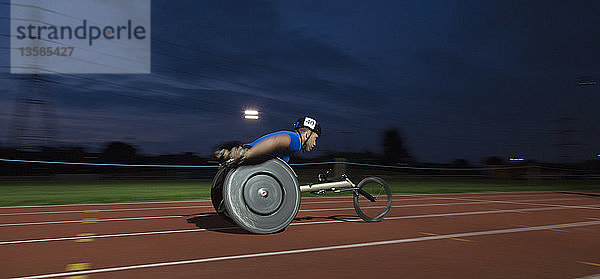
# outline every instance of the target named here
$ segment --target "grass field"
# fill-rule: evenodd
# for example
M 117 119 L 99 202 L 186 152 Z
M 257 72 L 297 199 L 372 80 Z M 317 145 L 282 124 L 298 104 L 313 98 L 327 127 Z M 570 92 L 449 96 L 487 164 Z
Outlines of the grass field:
M 187 200 L 200 199 L 210 199 L 210 180 L 174 180 L 128 181 L 108 180 L 110 181 L 68 182 L 52 181 L 48 182 L 40 181 L 0 181 L 0 206 L 33 205 L 91 203 L 134 202 Z M 600 191 L 600 180 L 537 180 L 533 181 L 523 180 L 469 179 L 439 179 L 397 179 L 388 181 L 394 193 L 453 193 L 478 192 L 542 191 Z M 305 193 L 306 197 L 313 194 Z

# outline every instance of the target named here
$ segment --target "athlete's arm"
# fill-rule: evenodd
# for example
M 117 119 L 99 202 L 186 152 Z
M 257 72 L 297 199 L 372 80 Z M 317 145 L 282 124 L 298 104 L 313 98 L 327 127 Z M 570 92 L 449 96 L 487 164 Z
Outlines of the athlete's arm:
M 252 158 L 271 153 L 276 150 L 279 150 L 288 148 L 291 142 L 290 136 L 283 134 L 284 135 L 279 135 L 268 138 L 260 142 L 255 145 L 244 154 L 244 158 Z

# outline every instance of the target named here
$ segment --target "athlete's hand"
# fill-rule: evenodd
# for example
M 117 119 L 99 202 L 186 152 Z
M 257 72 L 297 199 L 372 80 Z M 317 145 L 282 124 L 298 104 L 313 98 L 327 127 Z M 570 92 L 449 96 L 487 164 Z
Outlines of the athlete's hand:
M 243 147 L 239 146 L 238 147 L 234 147 L 230 152 L 229 157 L 231 159 L 238 160 L 244 157 L 244 155 L 246 151 Z
M 214 156 L 218 159 L 226 160 L 229 159 L 230 153 L 230 151 L 226 149 L 221 149 L 214 152 Z
M 230 150 L 224 149 L 219 150 L 214 152 L 214 156 L 219 159 L 227 161 L 232 160 L 236 161 L 243 160 L 247 151 L 247 149 L 242 148 L 244 147 L 238 146 L 240 147 L 235 147 Z

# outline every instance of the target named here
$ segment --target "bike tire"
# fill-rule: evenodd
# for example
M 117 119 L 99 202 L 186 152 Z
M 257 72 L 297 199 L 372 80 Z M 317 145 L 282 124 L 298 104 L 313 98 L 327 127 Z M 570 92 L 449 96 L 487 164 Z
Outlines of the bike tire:
M 354 207 L 359 217 L 367 222 L 378 222 L 384 219 L 391 210 L 392 202 L 392 191 L 388 184 L 382 179 L 378 177 L 367 177 L 360 182 L 357 186 L 359 190 L 355 190 L 353 195 Z M 375 202 L 369 200 L 365 195 L 361 194 L 361 189 L 377 199 Z

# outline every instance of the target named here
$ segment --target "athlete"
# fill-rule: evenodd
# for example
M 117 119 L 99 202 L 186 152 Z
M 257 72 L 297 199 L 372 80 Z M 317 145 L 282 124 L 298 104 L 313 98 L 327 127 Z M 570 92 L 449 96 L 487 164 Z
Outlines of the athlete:
M 309 152 L 316 146 L 316 141 L 321 134 L 321 126 L 317 121 L 309 117 L 303 117 L 294 123 L 294 131 L 278 131 L 265 135 L 246 145 L 235 147 L 229 150 L 222 149 L 215 152 L 215 156 L 220 159 L 230 162 L 240 162 L 246 159 L 255 158 L 267 154 L 271 154 L 280 158 L 289 163 L 290 156 L 293 152 L 302 151 Z

